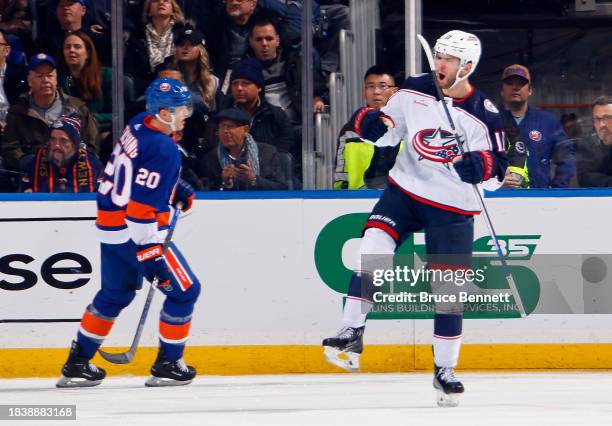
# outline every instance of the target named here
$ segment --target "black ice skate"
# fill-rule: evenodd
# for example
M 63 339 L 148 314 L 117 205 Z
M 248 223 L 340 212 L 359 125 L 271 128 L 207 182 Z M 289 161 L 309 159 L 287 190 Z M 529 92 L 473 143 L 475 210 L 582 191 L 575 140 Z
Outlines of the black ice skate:
M 73 341 L 68 359 L 62 369 L 62 376 L 56 384 L 56 387 L 62 388 L 90 387 L 99 385 L 106 376 L 105 370 L 97 367 L 91 363 L 89 358 L 79 356 L 79 348 L 76 341 Z
M 363 350 L 363 337 L 365 326 L 356 328 L 350 327 L 345 327 L 339 331 L 336 336 L 324 339 L 322 343 L 325 349 L 324 354 L 326 360 L 332 364 L 351 372 L 355 372 L 359 370 L 359 358 Z
M 151 369 L 152 376 L 145 382 L 145 386 L 150 387 L 173 386 L 178 386 L 187 385 L 191 383 L 196 375 L 196 370 L 191 366 L 186 365 L 182 358 L 175 361 L 171 361 L 164 358 L 164 353 L 163 348 L 160 348 L 157 358 Z
M 454 376 L 454 369 L 449 367 L 439 367 L 434 365 L 435 368 L 434 373 L 433 385 L 437 392 L 437 404 L 441 407 L 455 407 L 459 404 L 459 400 L 458 396 L 464 392 L 464 385 Z

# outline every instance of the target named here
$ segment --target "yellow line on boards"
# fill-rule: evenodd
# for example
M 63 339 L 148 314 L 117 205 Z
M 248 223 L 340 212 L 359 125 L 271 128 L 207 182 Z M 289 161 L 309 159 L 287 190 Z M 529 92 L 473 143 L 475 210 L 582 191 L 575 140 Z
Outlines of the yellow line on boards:
M 208 346 L 188 347 L 185 354 L 186 361 L 197 368 L 198 374 L 211 375 L 281 374 L 310 373 L 335 373 L 343 371 L 324 361 L 321 346 L 297 346 L 279 345 L 275 346 Z M 467 344 L 462 347 L 458 370 L 511 370 L 574 369 L 612 369 L 612 344 Z M 368 345 L 361 359 L 362 372 L 400 372 L 431 371 L 433 361 L 430 345 Z M 0 378 L 37 377 L 59 377 L 61 368 L 68 355 L 68 349 L 29 348 L 25 349 L 0 349 Z M 144 347 L 139 349 L 133 363 L 126 365 L 113 365 L 96 356 L 93 363 L 107 370 L 109 375 L 148 375 L 158 348 Z M 127 348 L 109 348 L 108 352 L 125 350 Z

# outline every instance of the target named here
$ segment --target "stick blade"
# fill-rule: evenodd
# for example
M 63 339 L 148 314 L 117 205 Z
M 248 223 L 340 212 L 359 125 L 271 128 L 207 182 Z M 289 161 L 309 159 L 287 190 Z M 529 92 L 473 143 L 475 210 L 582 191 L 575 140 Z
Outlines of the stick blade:
M 134 354 L 130 352 L 118 353 L 108 353 L 98 349 L 99 354 L 107 361 L 116 364 L 129 364 L 133 360 Z

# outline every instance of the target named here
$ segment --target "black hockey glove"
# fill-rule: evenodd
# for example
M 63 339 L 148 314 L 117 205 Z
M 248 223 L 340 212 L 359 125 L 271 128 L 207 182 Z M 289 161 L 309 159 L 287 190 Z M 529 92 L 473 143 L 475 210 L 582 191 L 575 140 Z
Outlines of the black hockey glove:
M 472 151 L 464 153 L 462 159 L 454 163 L 453 165 L 461 180 L 467 183 L 473 184 L 477 184 L 486 180 L 493 176 L 496 169 L 496 156 L 490 151 Z
M 192 207 L 195 196 L 194 188 L 187 182 L 181 178 L 179 178 L 175 190 L 174 198 L 172 202 L 172 206 L 176 208 L 180 207 L 183 212 L 189 211 Z
M 376 108 L 363 107 L 356 111 L 351 119 L 354 131 L 360 136 L 366 139 L 374 142 L 384 135 L 388 129 L 394 127 L 393 119 Z
M 171 281 L 171 273 L 167 267 L 163 253 L 163 248 L 161 244 L 147 244 L 138 247 L 137 257 L 144 270 L 144 276 L 152 284 L 157 276 L 158 282 L 158 287 L 162 287 L 168 285 Z

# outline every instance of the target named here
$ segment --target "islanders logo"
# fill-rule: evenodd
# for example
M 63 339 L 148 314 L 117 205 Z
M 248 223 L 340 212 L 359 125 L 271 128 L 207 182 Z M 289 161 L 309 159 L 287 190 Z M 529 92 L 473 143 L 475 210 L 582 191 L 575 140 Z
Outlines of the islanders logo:
M 534 141 L 537 142 L 541 141 L 542 137 L 542 133 L 536 130 L 531 130 L 529 133 L 529 138 Z
M 419 160 L 425 159 L 436 162 L 449 163 L 456 157 L 461 155 L 455 135 L 445 130 L 437 129 L 425 129 L 418 132 L 414 135 L 412 142 L 414 148 L 419 155 Z

